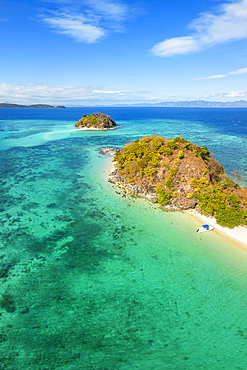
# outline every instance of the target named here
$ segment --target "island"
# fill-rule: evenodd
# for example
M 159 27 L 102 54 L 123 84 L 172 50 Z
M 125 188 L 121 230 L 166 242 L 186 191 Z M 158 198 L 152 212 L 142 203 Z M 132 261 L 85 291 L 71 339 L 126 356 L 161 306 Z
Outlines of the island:
M 97 112 L 96 112 L 89 115 L 83 115 L 83 116 L 77 123 L 76 121 L 75 127 L 78 128 L 85 130 L 110 130 L 115 129 L 117 125 L 115 121 L 108 115 L 103 113 Z
M 125 191 L 137 196 L 146 198 L 161 205 L 165 210 L 195 210 L 198 214 L 214 218 L 217 224 L 231 229 L 241 224 L 245 229 L 247 225 L 247 188 L 242 188 L 232 179 L 227 176 L 222 165 L 215 160 L 205 146 L 199 146 L 188 141 L 181 137 L 176 137 L 172 140 L 156 135 L 152 135 L 127 143 L 124 148 L 116 149 L 113 160 L 113 169 L 109 177 L 109 181 L 116 184 Z
M 53 106 L 45 104 L 41 104 L 27 105 L 21 105 L 9 103 L 0 103 L 0 109 L 1 107 L 8 108 L 65 108 L 65 106 Z

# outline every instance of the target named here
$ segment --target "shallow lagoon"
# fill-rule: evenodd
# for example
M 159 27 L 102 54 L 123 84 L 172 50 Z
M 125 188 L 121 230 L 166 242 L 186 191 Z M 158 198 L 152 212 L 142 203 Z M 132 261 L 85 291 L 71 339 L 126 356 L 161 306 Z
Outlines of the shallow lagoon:
M 9 370 L 30 369 L 91 369 L 95 370 L 136 369 L 247 369 L 247 326 L 246 322 L 247 302 L 247 252 L 216 233 L 197 234 L 198 221 L 185 214 L 165 212 L 147 201 L 124 195 L 106 180 L 111 158 L 100 153 L 102 146 L 121 146 L 128 140 L 155 133 L 170 137 L 181 135 L 187 139 L 206 146 L 215 153 L 215 157 L 218 161 L 228 147 L 233 154 L 228 161 L 220 161 L 228 171 L 235 169 L 247 148 L 245 130 L 233 131 L 235 123 L 245 126 L 245 114 L 240 110 L 226 116 L 232 120 L 227 131 L 219 125 L 213 125 L 213 121 L 221 121 L 224 112 L 207 110 L 203 113 L 191 110 L 176 112 L 168 110 L 167 117 L 164 112 L 136 111 L 116 110 L 110 113 L 122 127 L 109 132 L 58 132 L 73 129 L 74 116 L 90 113 L 76 109 L 45 111 L 15 110 L 11 112 L 0 110 L 2 121 L 0 162 L 1 180 L 0 214 L 1 218 L 0 251 L 1 292 L 0 323 L 0 368 Z M 61 115 L 66 111 L 66 118 Z

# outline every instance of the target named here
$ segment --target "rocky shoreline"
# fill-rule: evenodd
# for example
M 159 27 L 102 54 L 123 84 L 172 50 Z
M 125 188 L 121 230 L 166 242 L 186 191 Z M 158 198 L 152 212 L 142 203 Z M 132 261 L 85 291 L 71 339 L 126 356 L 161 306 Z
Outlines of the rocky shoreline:
M 126 179 L 124 179 L 118 175 L 118 170 L 115 166 L 113 160 L 110 167 L 108 181 L 116 185 L 124 192 L 133 196 L 137 196 L 148 200 L 152 202 L 152 203 L 156 203 L 158 198 L 158 196 L 156 192 L 150 191 L 150 189 L 141 187 L 141 186 L 129 184 Z M 114 148 L 104 148 L 101 153 L 111 155 L 113 158 L 118 149 Z M 184 210 L 173 205 L 165 205 L 161 207 L 163 208 L 170 211 L 182 211 Z M 188 209 L 190 208 L 186 208 L 184 209 Z

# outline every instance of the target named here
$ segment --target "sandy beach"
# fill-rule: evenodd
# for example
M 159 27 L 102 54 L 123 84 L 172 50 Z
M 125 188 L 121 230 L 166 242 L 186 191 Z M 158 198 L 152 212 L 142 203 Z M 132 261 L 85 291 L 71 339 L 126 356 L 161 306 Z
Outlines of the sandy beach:
M 217 232 L 229 238 L 233 241 L 238 242 L 242 247 L 247 248 L 247 227 L 241 226 L 235 227 L 232 229 L 218 225 L 214 217 L 209 217 L 201 214 L 192 208 L 191 210 L 184 211 L 190 215 L 199 220 L 204 224 L 208 224 L 214 227 L 216 229 L 212 232 Z
M 81 127 L 74 130 L 70 130 L 73 131 L 81 130 L 86 131 L 107 131 L 116 129 L 118 127 L 108 128 L 99 128 L 89 127 L 91 128 L 85 127 Z

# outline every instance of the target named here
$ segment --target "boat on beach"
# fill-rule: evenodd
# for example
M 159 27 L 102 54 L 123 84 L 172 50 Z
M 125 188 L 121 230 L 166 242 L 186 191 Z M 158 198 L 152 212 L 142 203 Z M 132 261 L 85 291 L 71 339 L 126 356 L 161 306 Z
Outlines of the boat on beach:
M 212 226 L 206 225 L 202 225 L 202 227 L 198 228 L 197 227 L 197 232 L 205 232 L 214 230 L 214 227 Z

